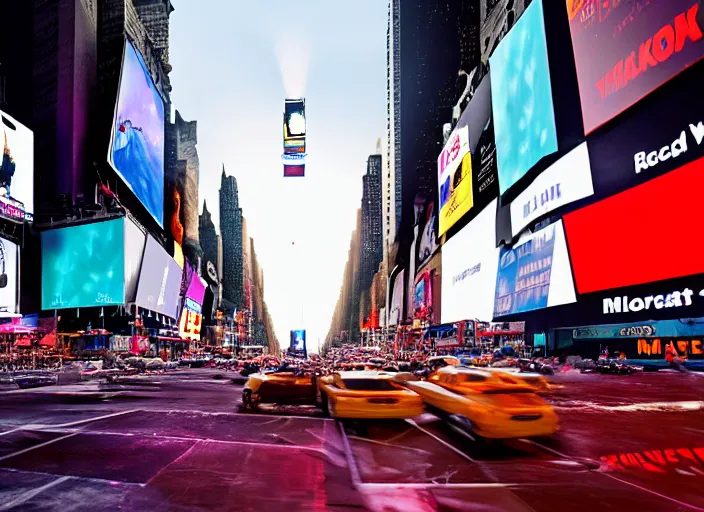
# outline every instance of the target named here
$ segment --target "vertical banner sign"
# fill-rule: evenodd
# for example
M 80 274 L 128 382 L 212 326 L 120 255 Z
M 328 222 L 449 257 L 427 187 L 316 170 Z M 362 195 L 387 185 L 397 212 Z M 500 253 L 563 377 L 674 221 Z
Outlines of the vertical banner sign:
M 579 85 L 585 133 L 588 134 L 637 102 L 704 56 L 704 37 L 702 31 L 702 3 L 697 0 L 636 0 L 626 1 L 566 0 Z
M 469 128 L 465 126 L 455 131 L 450 137 L 438 159 L 438 175 L 440 208 L 439 227 L 439 235 L 441 236 L 465 214 L 473 207 L 472 184 L 472 160 L 469 148 Z

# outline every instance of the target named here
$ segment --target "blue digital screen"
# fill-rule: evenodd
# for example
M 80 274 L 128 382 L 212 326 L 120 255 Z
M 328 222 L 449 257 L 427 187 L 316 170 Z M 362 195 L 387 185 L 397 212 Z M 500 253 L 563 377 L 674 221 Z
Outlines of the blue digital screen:
M 290 333 L 291 338 L 290 341 L 290 349 L 296 351 L 306 351 L 306 330 L 292 330 Z
M 41 233 L 42 277 L 42 309 L 59 309 L 124 304 L 124 218 L 107 221 L 49 230 Z
M 500 193 L 504 193 L 523 176 L 543 157 L 557 151 L 558 147 L 550 78 L 542 2 L 534 1 L 527 9 L 511 30 L 500 43 L 490 59 L 491 91 Z
M 158 223 L 163 227 L 164 203 L 164 105 L 141 55 L 127 41 L 124 55 L 113 134 L 109 156 L 110 163 L 116 171 Z

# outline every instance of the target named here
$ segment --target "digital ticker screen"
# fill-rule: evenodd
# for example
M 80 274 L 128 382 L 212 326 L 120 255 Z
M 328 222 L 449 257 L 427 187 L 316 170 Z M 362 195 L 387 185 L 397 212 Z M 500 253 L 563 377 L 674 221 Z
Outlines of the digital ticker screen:
M 306 133 L 305 104 L 304 100 L 287 100 L 285 106 L 285 114 L 284 116 L 288 137 L 304 137 Z
M 306 330 L 290 330 L 290 350 L 297 352 L 306 352 Z

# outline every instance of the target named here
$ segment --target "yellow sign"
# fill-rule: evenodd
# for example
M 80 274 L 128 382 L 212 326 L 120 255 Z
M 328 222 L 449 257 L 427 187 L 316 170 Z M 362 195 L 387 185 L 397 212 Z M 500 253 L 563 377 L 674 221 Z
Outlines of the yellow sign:
M 455 223 L 473 207 L 472 174 L 472 155 L 468 152 L 463 157 L 461 163 L 450 178 L 449 196 L 440 209 L 439 224 L 439 232 L 440 236 L 444 235 Z

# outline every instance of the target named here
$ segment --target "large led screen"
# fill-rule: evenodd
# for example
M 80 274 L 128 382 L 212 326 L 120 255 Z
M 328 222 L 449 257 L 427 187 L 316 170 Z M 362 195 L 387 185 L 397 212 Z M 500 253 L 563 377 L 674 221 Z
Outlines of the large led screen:
M 305 165 L 292 165 L 284 164 L 283 168 L 284 170 L 284 177 L 305 177 Z
M 141 269 L 136 299 L 137 306 L 165 315 L 176 320 L 179 301 L 179 293 L 181 284 L 182 270 L 176 262 L 153 237 L 148 236 Z
M 579 85 L 584 122 L 585 134 L 589 133 L 631 106 L 704 56 L 704 39 L 702 35 L 701 2 L 696 0 L 651 0 L 602 2 L 585 0 L 567 0 L 572 40 Z
M 502 247 L 500 251 L 496 288 L 494 316 L 498 317 L 576 302 L 576 298 L 562 221 L 562 219 L 530 235 L 523 237 L 513 248 Z
M 293 351 L 306 351 L 306 330 L 290 330 L 290 349 Z
M 164 203 L 164 105 L 142 57 L 128 40 L 125 46 L 116 111 L 108 157 L 111 165 L 158 223 L 163 227 Z
M 146 243 L 146 235 L 130 218 L 125 218 L 125 303 L 134 302 L 136 296 L 139 276 L 141 268 L 143 255 Z
M 18 257 L 18 245 L 6 239 L 0 238 L 0 313 L 17 313 L 17 294 L 18 288 L 17 283 Z
M 285 101 L 284 120 L 284 154 L 292 154 L 305 153 L 306 120 L 305 113 L 305 101 L 302 99 L 289 99 Z
M 125 281 L 124 255 L 125 243 L 125 221 L 121 218 L 112 220 L 49 230 L 41 232 L 42 284 L 42 309 L 56 309 L 124 304 Z
M 704 194 L 704 157 L 678 169 L 608 198 L 565 215 L 564 220 L 578 293 L 586 293 L 704 273 L 704 239 L 701 235 L 704 219 L 702 212 L 702 198 Z
M 0 111 L 0 147 L 2 148 L 0 164 L 0 196 L 10 197 L 23 204 L 25 213 L 33 213 L 34 160 L 34 141 L 33 132 L 25 126 L 4 112 Z
M 488 321 L 492 320 L 499 250 L 495 246 L 495 232 L 497 200 L 495 199 L 466 226 L 445 243 L 442 248 L 441 299 L 441 323 L 449 323 L 469 319 Z
M 550 212 L 570 203 L 593 195 L 594 191 L 592 181 L 589 154 L 586 141 L 541 173 L 521 194 L 511 202 L 510 209 L 512 236 L 518 235 L 523 229 L 534 221 Z
M 465 214 L 473 206 L 472 185 L 472 157 L 469 147 L 469 128 L 465 126 L 452 133 L 438 159 L 438 184 L 440 208 L 439 227 L 439 232 L 441 236 Z
M 542 1 L 533 1 L 514 27 L 501 42 L 490 59 L 492 99 L 500 193 L 504 193 L 534 166 L 543 157 L 557 151 L 558 147 L 544 22 Z

